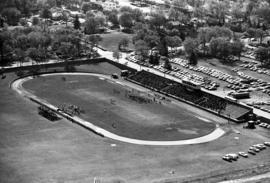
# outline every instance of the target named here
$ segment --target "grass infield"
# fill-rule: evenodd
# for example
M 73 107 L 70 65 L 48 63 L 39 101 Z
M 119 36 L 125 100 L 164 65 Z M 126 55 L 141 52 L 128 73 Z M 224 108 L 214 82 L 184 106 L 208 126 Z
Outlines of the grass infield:
M 215 129 L 215 124 L 210 122 L 206 122 L 201 118 L 197 118 L 196 114 L 178 105 L 171 101 L 162 100 L 159 96 L 155 96 L 152 92 L 138 90 L 129 86 L 124 86 L 109 79 L 93 76 L 85 76 L 58 75 L 54 76 L 43 76 L 28 81 L 23 84 L 24 88 L 39 97 L 46 100 L 50 103 L 56 106 L 60 106 L 63 104 L 70 104 L 78 106 L 85 111 L 80 117 L 98 126 L 118 135 L 131 138 L 143 140 L 154 140 L 158 141 L 177 140 L 185 140 L 203 136 L 208 134 Z

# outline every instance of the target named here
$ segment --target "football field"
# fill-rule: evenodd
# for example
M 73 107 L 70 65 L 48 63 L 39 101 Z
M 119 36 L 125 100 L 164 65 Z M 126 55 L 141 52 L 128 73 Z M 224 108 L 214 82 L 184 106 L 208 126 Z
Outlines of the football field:
M 158 141 L 171 141 L 191 139 L 209 134 L 215 129 L 215 122 L 202 118 L 193 112 L 171 100 L 150 91 L 137 86 L 132 85 L 128 82 L 115 80 L 98 75 L 80 75 L 58 74 L 52 75 L 42 76 L 31 79 L 23 83 L 23 88 L 38 97 L 46 100 L 47 102 L 59 107 L 66 105 L 74 105 L 79 107 L 84 111 L 79 117 L 113 133 L 122 136 L 135 139 Z

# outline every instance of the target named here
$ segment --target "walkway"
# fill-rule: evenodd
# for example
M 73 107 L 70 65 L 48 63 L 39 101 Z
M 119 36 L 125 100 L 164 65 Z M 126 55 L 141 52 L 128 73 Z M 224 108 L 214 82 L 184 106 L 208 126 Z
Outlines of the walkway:
M 59 114 L 66 118 L 87 128 L 102 136 L 110 138 L 119 141 L 133 144 L 142 145 L 166 146 L 179 145 L 197 144 L 209 142 L 215 140 L 220 137 L 224 135 L 225 133 L 221 128 L 217 127 L 214 131 L 207 135 L 200 137 L 192 139 L 187 140 L 171 141 L 150 141 L 134 139 L 129 138 L 121 136 L 114 134 L 91 123 L 82 119 L 77 116 L 70 116 L 63 112 L 59 111 L 57 111 L 58 108 L 52 105 L 46 101 L 41 99 L 29 92 L 25 90 L 22 86 L 23 83 L 28 80 L 33 79 L 33 77 L 27 77 L 25 78 L 19 79 L 15 81 L 12 83 L 11 87 L 21 95 L 27 98 L 31 99 L 37 103 L 41 103 L 46 106 L 55 111 Z M 85 73 L 55 73 L 51 74 L 45 74 L 41 76 L 56 75 L 88 75 L 101 77 L 108 78 L 108 76 L 103 75 L 99 74 Z

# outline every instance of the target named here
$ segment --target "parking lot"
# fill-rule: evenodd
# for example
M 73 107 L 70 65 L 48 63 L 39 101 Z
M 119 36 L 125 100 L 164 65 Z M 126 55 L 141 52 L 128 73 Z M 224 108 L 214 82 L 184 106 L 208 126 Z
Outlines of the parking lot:
M 128 60 L 139 64 L 146 67 L 150 67 L 160 71 L 165 74 L 169 74 L 179 79 L 183 80 L 187 79 L 199 85 L 203 88 L 209 91 L 213 91 L 220 94 L 224 96 L 234 93 L 247 93 L 251 97 L 241 100 L 241 101 L 254 108 L 259 109 L 265 112 L 270 113 L 270 98 L 269 100 L 270 92 L 270 69 L 260 68 L 259 64 L 255 62 L 245 61 L 238 61 L 234 67 L 227 66 L 223 66 L 220 70 L 217 66 L 209 64 L 208 65 L 199 63 L 198 66 L 193 66 L 189 65 L 187 59 L 178 58 L 174 58 L 170 60 L 172 66 L 172 70 L 170 71 L 164 68 L 162 64 L 156 66 L 138 61 L 134 55 L 127 57 Z

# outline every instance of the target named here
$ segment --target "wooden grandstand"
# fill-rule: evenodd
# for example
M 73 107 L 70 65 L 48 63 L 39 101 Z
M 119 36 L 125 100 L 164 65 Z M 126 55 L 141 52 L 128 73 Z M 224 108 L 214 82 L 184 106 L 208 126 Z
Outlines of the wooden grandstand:
M 188 90 L 186 86 L 182 84 L 154 74 L 143 70 L 134 74 L 127 78 L 128 81 L 134 82 L 148 88 L 153 89 L 162 93 L 166 95 L 180 100 L 196 106 L 216 114 L 225 118 L 230 119 L 236 122 L 244 122 L 248 120 L 249 114 L 253 113 L 253 109 L 248 107 L 221 97 L 211 94 L 205 92 L 201 90 L 192 91 Z

